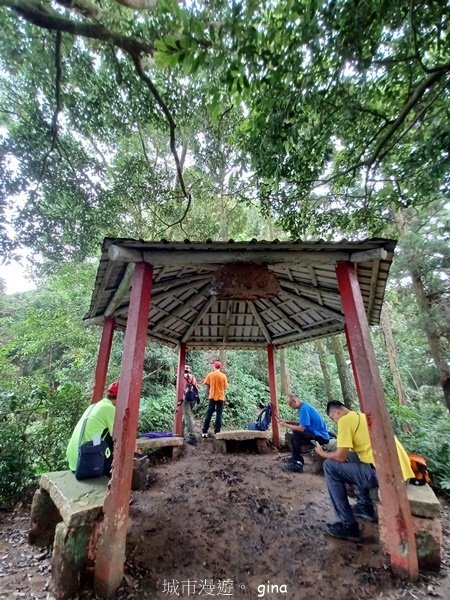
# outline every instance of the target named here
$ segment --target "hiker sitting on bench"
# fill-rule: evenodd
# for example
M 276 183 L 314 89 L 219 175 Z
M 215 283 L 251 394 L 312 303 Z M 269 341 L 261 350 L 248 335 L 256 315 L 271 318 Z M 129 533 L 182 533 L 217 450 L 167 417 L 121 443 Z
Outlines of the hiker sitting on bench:
M 330 439 L 330 435 L 328 431 L 324 420 L 317 410 L 309 404 L 303 401 L 296 395 L 290 393 L 287 398 L 288 403 L 291 408 L 298 410 L 298 423 L 282 420 L 278 420 L 279 424 L 293 431 L 293 439 L 292 443 L 293 447 L 292 457 L 288 457 L 284 460 L 285 464 L 282 470 L 298 473 L 302 473 L 304 461 L 302 454 L 301 444 L 315 440 L 321 445 L 326 445 Z
M 66 455 L 70 470 L 75 472 L 77 468 L 78 455 L 80 445 L 97 437 L 103 441 L 106 445 L 105 452 L 104 469 L 103 474 L 109 477 L 111 472 L 113 457 L 113 441 L 112 436 L 116 407 L 116 401 L 118 393 L 119 382 L 115 381 L 108 386 L 107 393 L 107 397 L 94 404 L 91 404 L 84 412 L 77 424 L 72 434 L 67 448 Z
M 326 532 L 333 537 L 357 542 L 361 541 L 361 533 L 355 517 L 359 517 L 375 523 L 377 519 L 369 492 L 371 488 L 378 487 L 378 483 L 373 453 L 365 414 L 349 410 L 340 401 L 330 401 L 327 405 L 327 414 L 337 425 L 337 450 L 328 453 L 318 445 L 315 449 L 317 454 L 324 459 L 324 471 L 327 487 L 337 520 L 337 522 L 326 525 Z M 400 442 L 395 438 L 397 452 L 404 480 L 408 480 L 414 476 L 410 464 L 409 457 Z M 356 488 L 358 499 L 357 504 L 352 508 L 349 503 L 347 493 L 346 484 L 351 484 Z

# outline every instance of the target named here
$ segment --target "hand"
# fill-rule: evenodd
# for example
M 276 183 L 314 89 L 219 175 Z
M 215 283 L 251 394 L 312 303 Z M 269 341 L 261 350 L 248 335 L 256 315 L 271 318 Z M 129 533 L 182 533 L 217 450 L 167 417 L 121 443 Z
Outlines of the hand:
M 328 453 L 324 450 L 320 444 L 316 444 L 315 447 L 315 451 L 319 456 L 323 458 L 327 458 Z
M 287 424 L 285 420 L 277 418 L 278 423 L 283 426 L 286 426 Z

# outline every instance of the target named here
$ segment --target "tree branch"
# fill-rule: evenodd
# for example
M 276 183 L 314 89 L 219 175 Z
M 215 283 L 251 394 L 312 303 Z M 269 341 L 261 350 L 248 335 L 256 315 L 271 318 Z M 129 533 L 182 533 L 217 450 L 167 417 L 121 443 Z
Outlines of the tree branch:
M 58 13 L 43 5 L 37 0 L 0 0 L 0 6 L 8 7 L 23 17 L 28 21 L 36 25 L 45 29 L 64 32 L 72 35 L 95 39 L 111 43 L 131 54 L 137 54 L 142 53 L 152 55 L 154 50 L 152 45 L 145 42 L 139 39 L 125 36 L 109 30 L 101 24 L 95 24 L 76 21 L 63 17 Z

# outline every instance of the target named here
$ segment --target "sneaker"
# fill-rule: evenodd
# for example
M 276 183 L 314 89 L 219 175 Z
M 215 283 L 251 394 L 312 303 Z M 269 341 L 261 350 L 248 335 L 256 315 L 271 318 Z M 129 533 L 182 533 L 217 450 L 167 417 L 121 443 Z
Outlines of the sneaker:
M 360 542 L 362 538 L 358 524 L 356 522 L 349 525 L 346 525 L 340 522 L 335 523 L 327 524 L 325 529 L 327 533 L 333 537 L 340 539 L 356 542 Z
M 190 437 L 189 438 L 187 441 L 188 444 L 193 445 L 195 446 L 197 443 L 197 438 L 194 436 Z
M 303 465 L 301 462 L 297 461 L 293 461 L 287 463 L 282 467 L 284 471 L 298 473 L 302 473 L 303 471 Z
M 208 434 L 206 433 L 202 433 L 202 438 L 205 438 L 205 440 L 208 436 Z
M 373 523 L 377 523 L 378 519 L 373 506 L 369 505 L 365 505 L 358 503 L 353 507 L 353 513 L 355 517 L 358 517 Z
M 281 462 L 286 463 L 290 463 L 294 462 L 294 460 L 291 455 L 287 456 L 286 456 L 281 459 Z

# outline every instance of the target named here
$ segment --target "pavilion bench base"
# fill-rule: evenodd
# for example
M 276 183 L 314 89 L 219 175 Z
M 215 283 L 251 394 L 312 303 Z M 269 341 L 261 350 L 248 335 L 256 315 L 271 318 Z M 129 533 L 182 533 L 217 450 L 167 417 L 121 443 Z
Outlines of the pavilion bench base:
M 268 431 L 238 430 L 234 430 L 232 431 L 225 431 L 215 434 L 214 443 L 215 450 L 222 453 L 232 452 L 236 452 L 240 450 L 251 450 L 260 453 L 266 453 L 270 450 L 269 443 L 271 436 Z
M 439 571 L 441 562 L 442 535 L 441 514 L 441 507 L 438 499 L 429 485 L 419 486 L 407 484 L 407 495 L 409 500 L 411 513 L 412 515 L 418 556 L 419 570 L 432 571 Z M 380 522 L 382 519 L 382 510 L 380 513 Z M 380 527 L 380 531 L 386 528 Z
M 103 517 L 103 505 L 107 490 L 109 479 L 104 477 L 78 482 L 71 471 L 44 473 L 40 479 L 39 488 L 34 494 L 31 511 L 31 522 L 29 534 L 29 543 L 39 545 L 47 545 L 53 541 L 51 591 L 58 600 L 65 600 L 73 597 L 77 591 L 86 568 L 93 565 L 98 529 Z
M 177 436 L 172 437 L 156 438 L 150 438 L 142 437 L 137 439 L 136 446 L 137 451 L 148 456 L 150 460 L 159 458 L 163 456 L 173 459 L 178 458 L 183 453 L 184 447 L 184 438 Z

